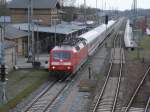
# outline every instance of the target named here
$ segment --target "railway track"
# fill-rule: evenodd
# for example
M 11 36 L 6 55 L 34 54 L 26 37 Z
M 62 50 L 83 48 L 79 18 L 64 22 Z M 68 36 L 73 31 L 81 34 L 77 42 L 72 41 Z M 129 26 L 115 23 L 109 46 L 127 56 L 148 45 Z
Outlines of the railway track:
M 30 104 L 25 107 L 21 112 L 46 112 L 47 110 L 53 103 L 61 94 L 65 88 L 67 88 L 69 84 L 70 83 L 71 83 L 74 78 L 79 76 L 72 77 L 74 76 L 72 75 L 70 75 L 70 77 L 65 78 L 61 80 L 57 80 L 52 82 L 48 84 L 46 88 L 37 96 L 32 100 Z M 69 79 L 69 83 L 68 81 Z
M 54 82 L 48 86 L 47 86 L 45 90 L 42 91 L 40 95 L 35 98 L 32 102 L 33 103 L 31 103 L 21 112 L 44 112 L 48 106 L 52 104 L 52 103 L 57 97 L 66 86 L 66 85 L 65 83 L 61 83 L 57 81 Z
M 150 101 L 150 95 L 147 102 L 145 102 L 145 107 L 141 108 L 132 107 L 132 105 L 137 96 L 137 94 L 141 93 L 140 92 L 140 88 L 141 89 L 146 79 L 146 77 L 148 77 L 150 70 L 150 66 L 149 66 L 144 75 L 143 76 L 143 77 L 137 87 L 135 91 L 131 97 L 129 102 L 126 107 L 123 108 L 121 112 L 149 112 L 150 110 L 147 109 L 149 109 Z
M 123 51 L 121 43 L 122 39 L 118 37 L 118 32 L 115 36 L 115 38 L 113 42 L 113 47 L 111 55 L 110 65 L 107 75 L 106 79 L 100 93 L 97 98 L 96 102 L 94 102 L 94 108 L 93 106 L 91 110 L 90 108 L 90 112 L 114 112 L 116 110 L 116 106 L 118 107 L 117 99 L 119 94 L 120 84 L 121 84 L 122 74 L 124 59 Z M 117 74 L 117 77 L 112 77 L 112 74 Z M 113 70 L 116 69 L 116 65 L 118 70 L 117 71 Z M 116 54 L 118 55 L 117 57 L 115 56 Z M 117 66 L 116 64 L 117 62 Z
M 46 87 L 44 91 L 43 89 L 43 92 L 34 99 L 22 112 L 45 112 L 49 110 L 49 109 L 53 104 L 58 97 L 62 94 L 63 90 L 69 86 L 68 82 L 66 82 L 64 81 L 63 83 L 58 81 L 55 81 L 53 82 Z M 79 76 L 77 74 L 73 79 L 76 79 L 74 78 Z M 68 77 L 67 80 L 69 79 Z

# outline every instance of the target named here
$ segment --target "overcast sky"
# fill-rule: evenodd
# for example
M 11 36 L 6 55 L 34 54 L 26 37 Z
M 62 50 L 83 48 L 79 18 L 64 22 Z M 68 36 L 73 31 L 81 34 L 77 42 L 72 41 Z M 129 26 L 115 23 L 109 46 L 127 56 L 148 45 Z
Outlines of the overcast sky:
M 103 6 L 103 10 L 104 9 L 117 9 L 122 10 L 131 9 L 131 8 L 133 1 L 134 0 L 97 0 L 97 7 L 101 9 L 102 9 Z M 150 9 L 150 0 L 137 0 L 137 7 L 139 8 Z M 87 6 L 94 7 L 96 7 L 96 0 L 86 0 Z M 84 0 L 76 0 L 76 1 L 75 5 L 77 6 L 81 6 L 79 5 L 84 3 Z M 8 0 L 6 1 L 10 1 L 12 0 Z M 103 5 L 102 4 L 103 1 Z
M 103 8 L 106 9 L 113 9 L 111 8 L 116 9 L 122 10 L 131 9 L 131 8 L 133 1 L 134 0 L 101 0 L 97 0 L 98 4 L 98 6 L 97 4 L 98 8 L 102 9 L 102 1 L 103 1 Z M 138 2 L 137 4 L 138 8 L 142 8 L 147 9 L 149 8 L 150 10 L 150 0 L 137 0 Z M 87 6 L 94 7 L 96 7 L 96 0 L 86 0 Z M 76 5 L 79 6 L 79 5 L 84 3 L 84 0 L 77 0 Z

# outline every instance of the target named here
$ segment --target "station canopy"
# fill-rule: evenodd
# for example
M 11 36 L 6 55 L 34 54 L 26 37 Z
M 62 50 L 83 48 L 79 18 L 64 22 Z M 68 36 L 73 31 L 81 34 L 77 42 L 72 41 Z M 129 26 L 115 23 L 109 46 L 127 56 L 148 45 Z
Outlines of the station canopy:
M 65 22 L 62 23 L 57 25 L 51 26 L 46 26 L 34 24 L 33 26 L 34 32 L 35 32 L 39 31 L 37 32 L 50 33 L 54 33 L 68 35 L 78 31 L 82 30 L 86 28 L 86 26 L 81 26 Z M 28 31 L 28 23 L 22 23 L 20 24 L 12 24 L 12 26 L 20 30 L 27 31 Z
M 10 25 L 6 24 L 8 25 L 5 25 L 5 39 L 9 39 L 10 40 L 20 38 L 29 36 L 28 35 L 28 33 L 24 31 L 19 30 L 15 28 Z M 3 28 L 2 26 L 4 32 L 4 27 L 2 24 Z M 2 32 L 0 32 L 0 35 L 2 35 Z

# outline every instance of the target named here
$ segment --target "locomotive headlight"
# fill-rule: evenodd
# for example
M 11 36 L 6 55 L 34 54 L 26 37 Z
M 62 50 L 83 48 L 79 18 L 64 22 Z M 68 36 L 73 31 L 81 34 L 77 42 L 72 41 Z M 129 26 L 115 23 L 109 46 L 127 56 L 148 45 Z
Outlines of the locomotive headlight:
M 72 68 L 69 66 L 66 68 L 70 70 Z
M 55 69 L 55 66 L 53 66 L 52 69 Z

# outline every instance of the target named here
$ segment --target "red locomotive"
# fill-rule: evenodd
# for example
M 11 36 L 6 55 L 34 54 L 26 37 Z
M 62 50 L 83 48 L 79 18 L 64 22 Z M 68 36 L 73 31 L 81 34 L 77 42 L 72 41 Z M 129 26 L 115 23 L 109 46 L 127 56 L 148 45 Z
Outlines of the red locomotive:
M 53 49 L 51 50 L 50 55 L 50 63 L 49 70 L 57 73 L 58 72 L 62 74 L 63 73 L 69 73 L 67 74 L 74 73 L 79 69 L 82 64 L 86 61 L 88 53 L 88 48 L 86 42 L 86 40 L 82 38 L 73 38 L 68 41 L 68 40 L 62 43 L 64 44 L 60 46 L 57 46 Z
M 63 42 L 61 46 L 55 46 L 50 52 L 50 60 L 49 69 L 50 73 L 54 73 L 58 75 L 62 75 L 63 73 L 67 74 L 71 74 L 76 72 L 84 63 L 87 59 L 89 55 L 92 55 L 97 47 L 104 41 L 106 36 L 105 35 L 106 26 L 107 25 L 103 24 L 98 27 L 94 28 L 94 29 L 79 36 L 80 37 L 70 39 Z M 111 33 L 112 29 L 113 29 L 112 26 L 113 25 L 115 21 L 109 21 L 107 26 L 108 30 L 108 31 L 106 32 Z

